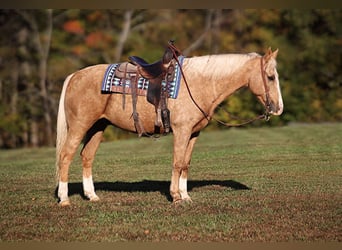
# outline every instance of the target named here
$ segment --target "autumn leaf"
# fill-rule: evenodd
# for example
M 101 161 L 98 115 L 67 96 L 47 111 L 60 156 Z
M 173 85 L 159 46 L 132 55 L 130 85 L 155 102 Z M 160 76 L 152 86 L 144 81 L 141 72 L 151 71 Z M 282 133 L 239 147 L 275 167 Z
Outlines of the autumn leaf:
M 64 30 L 70 33 L 78 34 L 82 34 L 84 33 L 84 29 L 82 23 L 78 20 L 71 20 L 64 23 L 63 28 Z
M 87 46 L 81 45 L 77 45 L 72 47 L 72 51 L 75 55 L 79 56 L 86 53 L 87 48 L 85 47 Z
M 89 34 L 86 38 L 86 45 L 93 48 L 99 48 L 103 47 L 105 40 L 106 40 L 104 35 L 103 32 L 97 31 Z

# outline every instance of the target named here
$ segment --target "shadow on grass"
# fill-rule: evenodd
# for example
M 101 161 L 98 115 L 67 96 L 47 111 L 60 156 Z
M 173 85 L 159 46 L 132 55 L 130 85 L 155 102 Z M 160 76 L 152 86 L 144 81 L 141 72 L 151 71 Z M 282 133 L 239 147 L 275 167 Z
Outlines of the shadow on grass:
M 170 181 L 146 180 L 141 181 L 133 182 L 123 182 L 119 181 L 115 182 L 95 182 L 94 185 L 96 191 L 103 190 L 101 191 L 122 192 L 156 192 L 158 191 L 168 199 L 166 200 L 172 201 L 169 191 Z M 223 187 L 230 188 L 234 190 L 251 190 L 248 186 L 233 180 L 188 180 L 188 191 L 198 188 L 208 186 L 218 186 Z M 82 183 L 68 183 L 68 195 L 71 196 L 75 195 L 79 195 L 86 199 L 86 198 L 83 194 L 83 188 Z M 57 187 L 55 193 L 55 197 L 57 197 Z

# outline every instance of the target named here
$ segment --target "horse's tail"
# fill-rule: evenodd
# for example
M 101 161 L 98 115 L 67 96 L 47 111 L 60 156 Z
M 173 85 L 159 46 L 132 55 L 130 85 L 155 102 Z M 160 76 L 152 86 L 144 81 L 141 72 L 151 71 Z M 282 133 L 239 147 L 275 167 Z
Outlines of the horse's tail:
M 65 112 L 65 103 L 64 105 L 65 100 L 66 90 L 71 78 L 74 75 L 72 74 L 65 79 L 62 90 L 59 102 L 59 105 L 57 119 L 57 127 L 56 148 L 56 177 L 57 183 L 58 183 L 60 175 L 59 174 L 60 154 L 63 146 L 66 140 L 68 131 L 67 126 L 67 124 Z

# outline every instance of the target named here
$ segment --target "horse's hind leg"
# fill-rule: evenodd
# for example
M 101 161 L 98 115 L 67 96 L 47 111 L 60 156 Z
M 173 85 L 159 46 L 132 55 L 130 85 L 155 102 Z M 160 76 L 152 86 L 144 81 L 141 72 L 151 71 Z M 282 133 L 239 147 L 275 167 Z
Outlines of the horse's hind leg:
M 107 120 L 103 119 L 98 120 L 87 133 L 86 136 L 83 149 L 82 149 L 81 153 L 83 169 L 83 187 L 84 195 L 91 201 L 98 201 L 99 199 L 95 192 L 92 175 L 92 166 L 95 155 L 98 148 L 102 139 L 103 132 L 108 124 Z
M 69 167 L 76 151 L 82 139 L 84 134 L 77 130 L 73 131 L 72 129 L 69 129 L 67 138 L 64 144 L 59 157 L 60 157 L 59 172 L 59 178 L 58 193 L 59 203 L 61 206 L 65 206 L 70 205 L 70 202 L 68 196 L 68 177 Z

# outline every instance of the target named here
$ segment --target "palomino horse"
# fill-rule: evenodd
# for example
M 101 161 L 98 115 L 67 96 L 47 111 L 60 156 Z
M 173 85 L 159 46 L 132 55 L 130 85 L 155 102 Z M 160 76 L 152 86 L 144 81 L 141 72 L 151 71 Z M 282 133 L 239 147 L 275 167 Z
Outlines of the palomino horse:
M 266 108 L 266 113 L 272 115 L 280 115 L 283 111 L 283 104 L 276 67 L 276 60 L 278 49 L 274 52 L 269 48 L 265 55 L 261 56 L 255 53 L 245 54 L 233 54 L 209 55 L 184 59 L 183 69 L 187 84 L 182 80 L 177 99 L 168 99 L 168 105 L 171 115 L 171 126 L 174 138 L 173 147 L 173 164 L 170 191 L 174 203 L 182 201 L 191 201 L 187 191 L 187 179 L 191 157 L 194 145 L 201 131 L 208 123 L 218 105 L 239 88 L 247 86 Z M 132 116 L 132 106 L 128 105 L 123 109 L 123 99 L 120 94 L 101 94 L 100 85 L 108 65 L 101 64 L 88 67 L 69 75 L 64 82 L 59 105 L 57 127 L 56 161 L 59 204 L 63 206 L 71 204 L 68 197 L 68 170 L 73 157 L 83 138 L 85 138 L 84 144 L 81 154 L 83 169 L 83 183 L 84 195 L 92 202 L 100 199 L 95 193 L 92 175 L 92 164 L 102 137 L 103 132 L 109 123 L 125 130 L 136 132 Z M 138 96 L 137 108 L 146 133 L 153 133 L 155 113 L 154 107 L 147 102 L 146 97 Z M 131 103 L 131 95 L 126 96 L 127 103 Z

